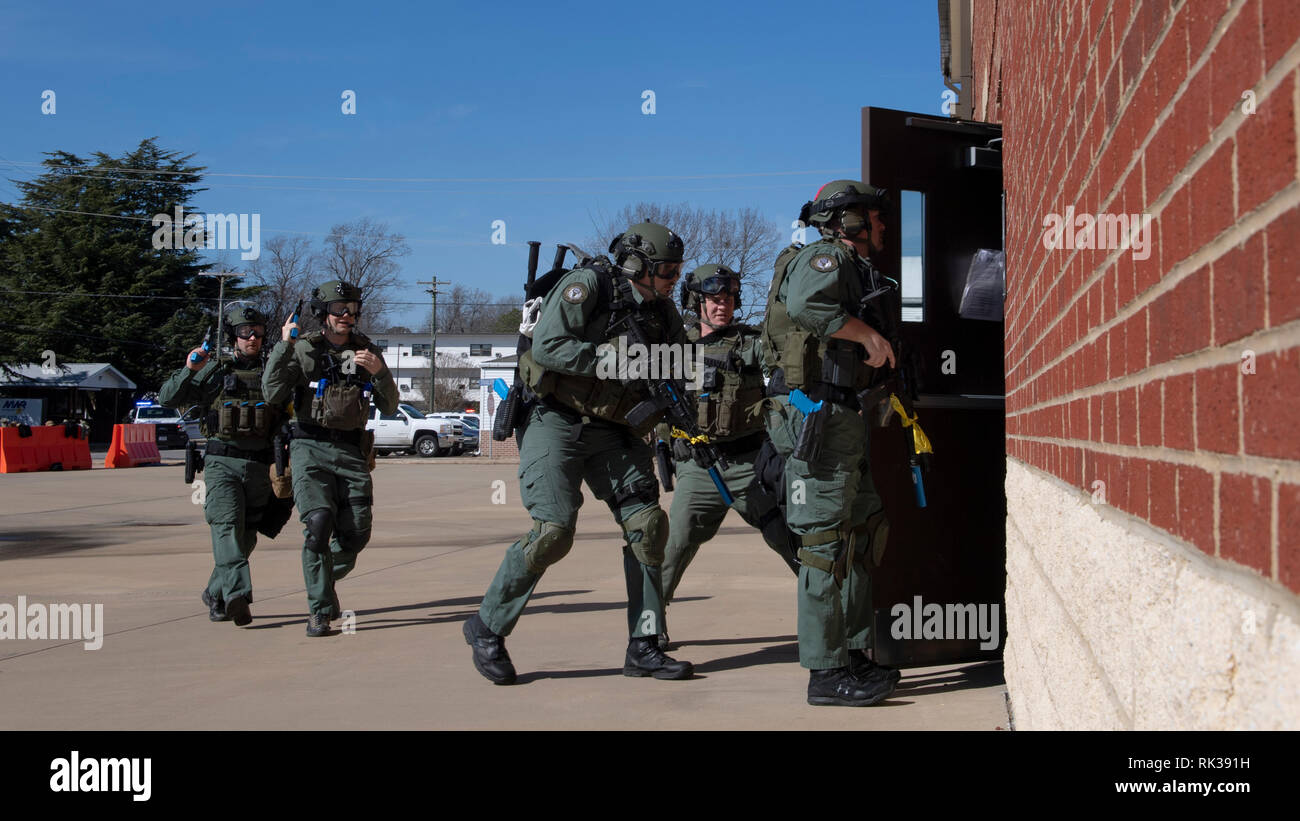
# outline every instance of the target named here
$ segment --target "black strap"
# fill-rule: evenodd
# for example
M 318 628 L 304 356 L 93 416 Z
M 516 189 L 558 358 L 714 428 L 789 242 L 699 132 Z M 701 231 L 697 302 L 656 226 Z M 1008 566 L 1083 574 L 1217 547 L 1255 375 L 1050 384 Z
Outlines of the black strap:
M 268 464 L 273 461 L 273 452 L 270 447 L 254 450 L 239 448 L 219 440 L 209 439 L 206 446 L 206 455 L 243 459 Z
M 300 421 L 296 421 L 294 427 L 293 438 L 302 438 L 315 440 L 348 444 L 359 446 L 364 430 L 360 429 L 344 431 L 331 429 Z
M 733 440 L 712 442 L 724 456 L 731 457 L 757 450 L 761 447 L 765 435 L 765 431 L 758 431 Z

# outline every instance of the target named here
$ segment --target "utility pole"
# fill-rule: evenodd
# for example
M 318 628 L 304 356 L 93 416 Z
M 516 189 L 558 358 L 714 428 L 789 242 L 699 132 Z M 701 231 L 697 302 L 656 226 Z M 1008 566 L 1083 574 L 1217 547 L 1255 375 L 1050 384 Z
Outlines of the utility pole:
M 221 347 L 224 339 L 222 332 L 223 328 L 224 312 L 224 287 L 226 279 L 230 277 L 241 277 L 245 274 L 234 272 L 208 272 L 204 273 L 200 273 L 199 276 L 207 276 L 218 277 L 220 282 L 219 293 L 219 301 L 217 314 L 218 320 L 218 324 L 215 348 L 216 348 L 216 360 L 220 360 Z
M 436 310 L 439 285 L 450 285 L 450 281 L 439 281 L 436 276 L 430 281 L 417 281 L 417 285 L 427 285 L 432 286 L 425 291 L 432 296 L 431 320 L 430 363 L 430 385 L 428 401 L 430 413 L 436 412 L 435 402 L 436 388 L 436 352 L 437 318 Z

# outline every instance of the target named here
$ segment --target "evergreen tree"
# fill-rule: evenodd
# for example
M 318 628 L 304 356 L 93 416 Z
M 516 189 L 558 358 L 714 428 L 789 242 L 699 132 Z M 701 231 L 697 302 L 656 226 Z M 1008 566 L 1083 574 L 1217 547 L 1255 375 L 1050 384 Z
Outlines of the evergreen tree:
M 42 362 L 44 350 L 54 350 L 57 362 L 109 362 L 138 384 L 142 392 L 155 390 L 181 364 L 184 354 L 198 344 L 208 323 L 215 324 L 218 282 L 198 275 L 212 266 L 200 261 L 200 249 L 154 249 L 155 215 L 175 216 L 177 205 L 189 215 L 188 204 L 198 192 L 203 167 L 189 164 L 192 156 L 164 150 L 150 138 L 118 158 L 97 151 L 91 161 L 60 150 L 47 155 L 44 172 L 33 181 L 14 181 L 22 193 L 22 202 L 0 208 L 0 366 Z

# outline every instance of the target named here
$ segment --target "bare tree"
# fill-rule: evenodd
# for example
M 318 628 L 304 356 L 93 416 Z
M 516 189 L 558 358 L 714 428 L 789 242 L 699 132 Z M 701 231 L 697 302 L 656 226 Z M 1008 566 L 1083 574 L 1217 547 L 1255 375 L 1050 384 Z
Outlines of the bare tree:
M 438 302 L 438 329 L 440 333 L 495 333 L 502 316 L 517 308 L 518 303 L 522 302 L 522 294 L 518 298 L 494 297 L 486 291 L 455 283 L 449 293 L 440 295 Z M 431 329 L 427 318 L 423 323 L 422 331 L 427 332 Z
M 400 267 L 396 260 L 411 253 L 403 235 L 389 232 L 389 225 L 366 218 L 333 226 L 325 241 L 325 249 L 320 255 L 318 263 L 320 270 L 331 279 L 345 280 L 361 288 L 364 293 L 366 324 L 375 328 L 385 327 L 390 293 L 399 283 L 398 274 Z
M 611 217 L 593 216 L 592 221 L 596 236 L 588 238 L 585 250 L 591 253 L 605 253 L 612 240 L 630 225 L 640 222 L 654 222 L 668 227 L 682 238 L 685 248 L 684 271 L 689 272 L 700 265 L 714 263 L 725 265 L 740 274 L 742 283 L 742 308 L 737 314 L 738 321 L 760 321 L 764 313 L 767 288 L 772 276 L 772 267 L 782 239 L 778 226 L 754 208 L 746 207 L 731 211 L 709 211 L 684 202 L 674 205 L 641 202 L 626 206 Z
M 424 404 L 431 412 L 436 410 L 459 409 L 465 407 L 467 402 L 477 402 L 475 396 L 480 370 L 471 360 L 465 357 L 442 353 L 437 353 L 436 358 L 438 372 L 432 404 L 427 403 L 430 397 L 429 386 L 430 379 L 427 371 L 412 377 L 412 389 L 425 398 Z
M 258 306 L 270 319 L 272 327 L 268 329 L 269 337 L 279 339 L 278 328 L 293 311 L 299 300 L 308 300 L 315 284 L 312 280 L 314 253 L 306 237 L 278 235 L 264 243 L 264 252 L 247 266 L 249 284 L 263 286 L 257 300 Z M 305 321 L 306 317 L 300 317 L 300 325 Z M 304 314 L 308 313 L 304 304 Z

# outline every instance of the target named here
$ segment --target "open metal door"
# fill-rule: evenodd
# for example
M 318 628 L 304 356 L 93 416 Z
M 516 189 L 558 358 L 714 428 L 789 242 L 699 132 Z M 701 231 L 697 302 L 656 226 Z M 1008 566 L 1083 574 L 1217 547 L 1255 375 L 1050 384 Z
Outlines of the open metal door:
M 890 665 L 913 665 L 1000 658 L 1005 630 L 1005 461 L 1003 321 L 965 318 L 959 312 L 973 258 L 980 249 L 1003 249 L 1003 199 L 1000 126 L 870 107 L 862 109 L 862 163 L 864 181 L 891 191 L 892 213 L 882 214 L 886 227 L 885 250 L 872 259 L 886 275 L 899 279 L 903 286 L 902 339 L 914 352 L 918 370 L 917 415 L 934 447 L 933 469 L 926 478 L 927 507 L 918 509 L 898 423 L 872 430 L 873 475 L 892 527 L 883 563 L 873 575 L 874 649 L 876 659 Z M 996 314 L 1001 315 L 1001 293 L 996 295 Z

